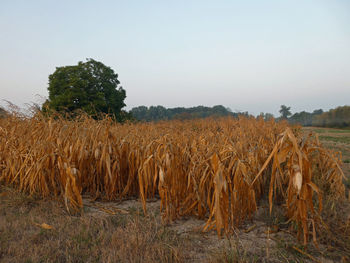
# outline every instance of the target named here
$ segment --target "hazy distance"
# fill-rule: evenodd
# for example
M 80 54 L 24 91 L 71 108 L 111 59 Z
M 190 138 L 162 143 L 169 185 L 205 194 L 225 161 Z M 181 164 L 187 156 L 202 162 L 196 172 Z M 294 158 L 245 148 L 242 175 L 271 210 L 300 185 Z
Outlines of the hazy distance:
M 350 103 L 350 1 L 327 1 L 158 1 L 26 1 L 2 0 L 0 11 L 0 99 L 8 100 L 23 107 L 23 103 L 41 100 L 36 95 L 47 97 L 48 75 L 54 72 L 55 67 L 75 64 L 87 58 L 94 58 L 113 68 L 119 75 L 119 79 L 127 94 L 127 109 L 141 105 L 162 105 L 166 107 L 185 107 L 201 105 L 210 106 L 221 104 L 232 109 L 251 113 L 270 112 L 277 115 L 281 104 L 292 106 L 292 112 L 305 110 L 310 111 L 321 108 L 325 110 Z

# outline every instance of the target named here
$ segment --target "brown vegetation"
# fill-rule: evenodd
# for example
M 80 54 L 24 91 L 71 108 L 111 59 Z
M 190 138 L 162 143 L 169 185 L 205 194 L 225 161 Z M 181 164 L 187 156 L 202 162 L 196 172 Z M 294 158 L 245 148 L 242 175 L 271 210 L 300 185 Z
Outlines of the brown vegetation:
M 273 203 L 284 204 L 287 217 L 297 229 L 301 240 L 306 244 L 310 236 L 316 244 L 316 230 L 324 224 L 321 216 L 323 199 L 334 203 L 345 198 L 340 155 L 324 148 L 320 145 L 317 137 L 311 134 L 305 137 L 298 128 L 291 128 L 285 123 L 242 118 L 238 119 L 202 120 L 183 122 L 176 121 L 153 124 L 116 124 L 108 119 L 97 121 L 84 117 L 73 122 L 61 119 L 43 119 L 39 117 L 28 119 L 23 119 L 13 116 L 0 120 L 0 183 L 7 185 L 12 185 L 24 192 L 42 197 L 60 197 L 64 202 L 67 210 L 71 213 L 81 212 L 83 207 L 82 194 L 105 200 L 120 200 L 132 197 L 140 198 L 146 213 L 146 199 L 160 197 L 162 217 L 165 221 L 171 221 L 185 215 L 192 215 L 207 220 L 204 230 L 216 229 L 219 235 L 232 233 L 234 228 L 253 215 L 257 208 L 257 202 L 267 194 L 271 211 Z
M 84 216 L 77 217 L 68 215 L 63 205 L 57 202 L 48 200 L 39 200 L 17 192 L 10 188 L 0 186 L 0 262 L 24 262 L 28 263 L 35 262 L 112 262 L 184 262 L 183 252 L 188 242 L 179 238 L 178 234 L 160 224 L 153 214 L 146 218 L 142 213 L 142 209 L 128 209 L 128 214 L 118 213 L 114 215 L 86 206 Z

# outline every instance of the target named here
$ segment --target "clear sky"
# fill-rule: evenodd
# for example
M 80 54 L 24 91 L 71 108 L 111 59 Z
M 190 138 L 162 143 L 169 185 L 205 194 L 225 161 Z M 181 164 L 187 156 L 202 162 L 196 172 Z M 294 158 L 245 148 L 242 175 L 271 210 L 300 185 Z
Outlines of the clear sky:
M 113 68 L 119 75 L 119 79 L 127 94 L 127 109 L 141 105 L 162 105 L 166 107 L 206 105 L 210 106 L 221 104 L 234 110 L 247 111 L 254 114 L 261 112 L 277 113 L 281 104 L 292 106 L 292 112 L 304 110 L 310 111 L 320 108 L 327 109 L 350 103 L 350 1 L 330 0 L 223 1 L 171 1 L 133 0 L 117 1 L 87 0 L 33 1 L 0 0 L 0 99 L 5 99 L 21 106 L 27 102 L 38 101 L 36 95 L 47 96 L 48 76 L 59 66 L 72 65 L 87 58 L 94 58 Z

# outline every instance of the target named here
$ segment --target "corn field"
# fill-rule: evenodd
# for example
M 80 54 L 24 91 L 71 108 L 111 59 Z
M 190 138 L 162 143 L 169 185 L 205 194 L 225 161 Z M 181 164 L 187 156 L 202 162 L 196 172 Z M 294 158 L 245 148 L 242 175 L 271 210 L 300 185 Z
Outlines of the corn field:
M 57 197 L 61 199 L 70 213 L 82 212 L 82 194 L 105 200 L 121 200 L 133 197 L 139 198 L 146 214 L 147 210 L 146 201 L 151 198 L 161 199 L 161 209 L 163 221 L 171 221 L 183 216 L 191 215 L 206 220 L 204 231 L 215 229 L 219 236 L 230 233 L 246 219 L 252 217 L 258 206 L 259 200 L 265 197 L 269 200 L 270 210 L 278 203 L 283 203 L 287 218 L 297 226 L 300 239 L 306 244 L 311 237 L 316 243 L 316 233 L 321 221 L 322 201 L 325 195 L 335 201 L 345 197 L 345 190 L 342 180 L 344 175 L 341 169 L 341 155 L 321 147 L 316 135 L 303 136 L 299 127 L 290 127 L 287 123 L 243 118 L 207 119 L 181 122 L 177 121 L 153 123 L 115 124 L 108 118 L 98 121 L 85 117 L 72 121 L 57 118 L 48 120 L 40 117 L 24 118 L 10 116 L 0 120 L 0 184 L 13 186 L 21 191 L 44 198 Z

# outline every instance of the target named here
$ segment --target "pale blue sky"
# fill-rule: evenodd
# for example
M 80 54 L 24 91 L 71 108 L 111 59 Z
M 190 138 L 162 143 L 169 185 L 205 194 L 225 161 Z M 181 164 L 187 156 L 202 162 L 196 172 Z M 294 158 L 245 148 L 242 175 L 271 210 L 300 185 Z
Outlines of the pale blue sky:
M 9 100 L 21 106 L 26 102 L 37 101 L 36 94 L 47 96 L 48 75 L 54 72 L 56 66 L 72 65 L 87 58 L 94 58 L 113 68 L 119 75 L 119 79 L 127 94 L 127 109 L 141 105 L 163 105 L 167 107 L 204 105 L 209 106 L 221 104 L 235 110 L 248 111 L 256 115 L 262 111 L 277 114 L 280 104 L 290 105 L 293 112 L 304 110 L 310 111 L 320 108 L 327 109 L 350 103 L 350 1 L 323 0 L 229 1 L 96 1 L 89 0 L 51 1 L 32 1 L 0 0 L 0 99 Z

